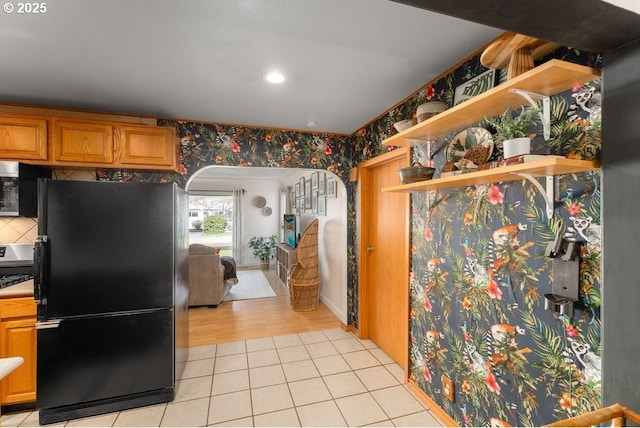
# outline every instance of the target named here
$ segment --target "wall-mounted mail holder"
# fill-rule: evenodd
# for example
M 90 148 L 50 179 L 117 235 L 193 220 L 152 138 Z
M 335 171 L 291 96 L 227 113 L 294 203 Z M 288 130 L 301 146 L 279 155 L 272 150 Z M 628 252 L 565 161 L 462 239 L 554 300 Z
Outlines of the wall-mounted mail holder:
M 549 243 L 545 252 L 545 256 L 552 258 L 552 288 L 551 293 L 545 294 L 545 309 L 564 315 L 571 317 L 573 316 L 574 303 L 578 301 L 579 293 L 579 273 L 580 251 L 580 243 L 572 240 L 557 236 L 555 240 Z

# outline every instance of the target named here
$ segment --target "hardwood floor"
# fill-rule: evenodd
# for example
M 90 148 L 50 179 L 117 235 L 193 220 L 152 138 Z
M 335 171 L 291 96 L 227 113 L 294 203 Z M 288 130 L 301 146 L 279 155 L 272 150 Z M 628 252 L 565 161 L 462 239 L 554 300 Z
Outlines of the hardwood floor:
M 274 266 L 269 270 L 264 272 L 277 297 L 223 302 L 216 308 L 190 308 L 189 313 L 189 346 L 196 346 L 297 333 L 329 328 L 339 327 L 342 322 L 321 302 L 317 310 L 306 312 L 296 312 L 291 309 L 289 303 L 289 290 L 279 281 Z

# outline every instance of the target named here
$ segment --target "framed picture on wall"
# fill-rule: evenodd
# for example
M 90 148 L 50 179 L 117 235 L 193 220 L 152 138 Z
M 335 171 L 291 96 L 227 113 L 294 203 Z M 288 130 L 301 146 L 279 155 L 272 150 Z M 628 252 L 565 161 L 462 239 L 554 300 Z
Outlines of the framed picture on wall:
M 494 87 L 496 79 L 496 69 L 489 69 L 489 70 L 471 79 L 455 88 L 454 97 L 454 106 L 459 104 Z
M 306 181 L 304 177 L 301 177 L 299 181 L 299 195 L 300 197 L 304 197 L 305 193 L 305 183 Z
M 312 213 L 317 214 L 318 212 L 318 196 L 317 192 L 313 192 L 312 190 L 312 208 L 311 206 Z
M 324 196 L 326 191 L 326 177 L 325 172 L 319 172 L 318 185 L 318 195 L 320 196 Z
M 317 190 L 318 188 L 319 176 L 319 172 L 316 171 L 311 174 L 311 189 L 313 190 Z
M 335 179 L 336 178 L 330 178 L 326 180 L 326 195 L 327 197 L 336 198 L 337 196 L 337 183 Z
M 312 197 L 311 184 L 311 180 L 305 180 L 304 205 L 304 210 L 308 210 L 312 208 Z
M 322 196 L 317 197 L 317 214 L 320 216 L 326 216 L 326 197 Z

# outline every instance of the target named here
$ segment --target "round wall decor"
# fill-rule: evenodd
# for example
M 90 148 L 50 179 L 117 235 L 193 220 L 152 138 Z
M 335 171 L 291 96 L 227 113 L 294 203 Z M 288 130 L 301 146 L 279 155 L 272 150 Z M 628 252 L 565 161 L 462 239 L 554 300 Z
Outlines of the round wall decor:
M 254 205 L 258 208 L 262 208 L 265 207 L 266 203 L 266 199 L 264 197 L 260 196 L 256 196 L 253 200 Z
M 272 208 L 267 206 L 267 207 L 262 208 L 262 214 L 266 216 L 270 216 L 272 213 Z

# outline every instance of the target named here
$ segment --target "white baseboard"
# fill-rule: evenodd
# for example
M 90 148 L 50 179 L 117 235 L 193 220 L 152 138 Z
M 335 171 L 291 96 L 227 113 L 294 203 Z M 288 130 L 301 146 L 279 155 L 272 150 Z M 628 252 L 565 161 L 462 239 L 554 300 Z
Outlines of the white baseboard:
M 332 313 L 344 324 L 346 325 L 347 321 L 346 319 L 346 315 L 329 300 L 321 293 L 320 296 L 320 301 L 327 306 Z

